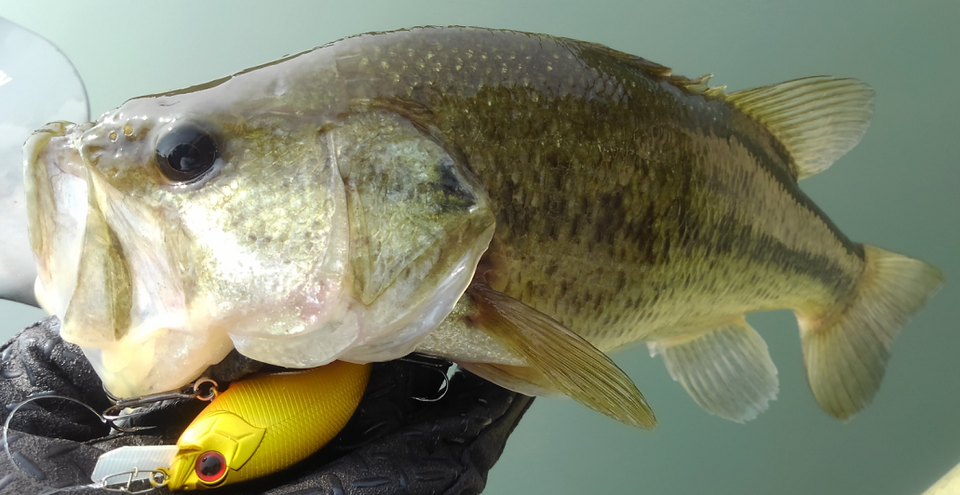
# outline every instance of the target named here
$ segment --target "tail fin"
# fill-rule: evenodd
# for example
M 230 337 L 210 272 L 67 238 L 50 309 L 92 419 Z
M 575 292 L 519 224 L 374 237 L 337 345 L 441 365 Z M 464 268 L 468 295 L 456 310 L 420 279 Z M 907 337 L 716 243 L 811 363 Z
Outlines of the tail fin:
M 911 315 L 919 309 L 942 282 L 942 273 L 931 265 L 874 247 L 864 245 L 866 267 L 854 293 L 840 304 L 818 315 L 797 311 L 803 352 L 808 372 L 809 383 L 821 408 L 839 419 L 849 419 L 872 400 L 882 380 L 891 342 Z

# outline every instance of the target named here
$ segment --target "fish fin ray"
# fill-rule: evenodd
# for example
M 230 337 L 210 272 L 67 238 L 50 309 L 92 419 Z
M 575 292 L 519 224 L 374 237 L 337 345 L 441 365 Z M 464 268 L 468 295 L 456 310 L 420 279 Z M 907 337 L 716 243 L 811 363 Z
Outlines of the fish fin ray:
M 656 425 L 655 416 L 632 380 L 607 356 L 583 338 L 548 316 L 520 302 L 476 282 L 466 292 L 475 302 L 479 311 L 473 323 L 525 359 L 529 366 L 562 393 L 595 410 L 627 424 L 649 429 Z
M 785 146 L 796 163 L 798 179 L 803 179 L 825 170 L 857 144 L 866 132 L 873 112 L 874 91 L 866 84 L 855 79 L 826 76 L 814 76 L 785 82 L 780 84 L 744 90 L 725 95 L 726 100 L 767 127 Z
M 743 318 L 739 316 L 727 324 L 691 339 L 668 339 L 647 343 L 652 355 L 661 354 L 670 375 L 684 387 L 697 404 L 710 413 L 740 423 L 753 419 L 760 413 L 767 409 L 769 401 L 775 400 L 779 388 L 776 368 L 770 356 L 765 341 Z
M 501 365 L 490 363 L 473 363 L 465 362 L 457 364 L 468 371 L 484 379 L 509 390 L 533 397 L 549 397 L 564 396 L 561 392 L 555 388 L 545 376 L 533 368 L 524 366 Z
M 921 307 L 942 282 L 942 274 L 938 269 L 923 262 L 873 247 L 864 245 L 866 267 L 853 296 L 841 304 L 822 312 L 796 310 L 800 331 L 802 348 L 807 368 L 809 384 L 821 408 L 838 419 L 850 419 L 873 399 L 883 377 L 891 343 L 911 315 Z
M 701 94 L 709 98 L 723 97 L 725 86 L 711 87 L 709 81 L 713 74 L 708 74 L 695 78 L 675 74 L 671 68 L 635 55 L 622 52 L 600 44 L 581 41 L 575 41 L 580 47 L 590 49 L 639 70 L 645 75 L 655 80 L 667 82 L 690 93 Z

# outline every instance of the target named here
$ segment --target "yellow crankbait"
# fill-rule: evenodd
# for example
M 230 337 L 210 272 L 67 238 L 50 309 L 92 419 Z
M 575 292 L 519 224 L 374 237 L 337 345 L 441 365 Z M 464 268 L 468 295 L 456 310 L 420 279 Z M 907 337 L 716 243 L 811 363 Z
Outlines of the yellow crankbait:
M 206 489 L 265 476 L 290 466 L 312 454 L 336 436 L 352 416 L 363 394 L 370 376 L 370 365 L 360 365 L 337 361 L 328 365 L 305 371 L 261 375 L 237 382 L 211 402 L 184 431 L 177 444 L 178 451 L 168 469 L 160 469 L 168 476 L 167 486 L 174 490 Z

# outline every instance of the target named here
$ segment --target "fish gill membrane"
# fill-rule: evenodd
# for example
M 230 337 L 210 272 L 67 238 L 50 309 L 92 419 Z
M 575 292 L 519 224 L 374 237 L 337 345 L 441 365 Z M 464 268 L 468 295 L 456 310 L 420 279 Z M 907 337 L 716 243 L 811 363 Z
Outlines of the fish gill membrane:
M 880 383 L 892 339 L 943 280 L 940 272 L 925 263 L 850 241 L 799 188 L 798 180 L 823 171 L 860 141 L 870 122 L 874 93 L 858 80 L 819 76 L 732 93 L 672 73 L 670 68 L 593 43 L 513 31 L 431 27 L 351 37 L 204 85 L 130 100 L 92 124 L 49 124 L 28 140 L 24 150 L 30 241 L 38 266 L 37 295 L 45 309 L 61 317 L 63 338 L 82 347 L 110 392 L 123 397 L 180 387 L 235 348 L 249 358 L 291 368 L 317 367 L 337 359 L 360 363 L 398 358 L 414 350 L 447 359 L 507 388 L 531 395 L 566 395 L 625 423 L 652 428 L 656 418 L 635 385 L 606 354 L 643 341 L 704 410 L 731 420 L 746 421 L 765 409 L 778 391 L 777 371 L 762 339 L 742 318 L 748 312 L 792 308 L 798 316 L 810 384 L 823 410 L 846 420 L 872 400 Z

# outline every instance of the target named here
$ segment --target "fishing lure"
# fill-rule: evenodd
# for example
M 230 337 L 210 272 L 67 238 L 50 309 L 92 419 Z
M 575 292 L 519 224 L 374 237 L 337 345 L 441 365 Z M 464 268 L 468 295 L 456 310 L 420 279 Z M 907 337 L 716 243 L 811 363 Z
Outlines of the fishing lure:
M 92 476 L 95 482 L 119 472 L 128 473 L 132 466 L 133 477 L 141 474 L 155 485 L 164 485 L 173 490 L 191 490 L 211 488 L 262 477 L 295 464 L 318 450 L 340 432 L 353 414 L 364 392 L 370 376 L 370 365 L 360 365 L 339 361 L 310 370 L 259 375 L 234 383 L 210 403 L 185 430 L 175 446 L 124 447 L 102 455 Z

